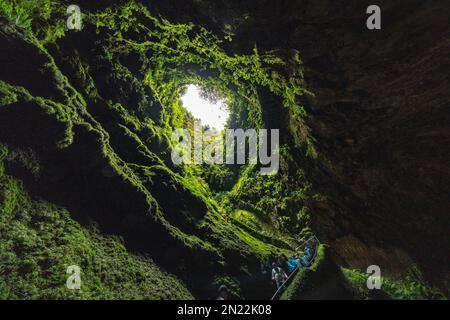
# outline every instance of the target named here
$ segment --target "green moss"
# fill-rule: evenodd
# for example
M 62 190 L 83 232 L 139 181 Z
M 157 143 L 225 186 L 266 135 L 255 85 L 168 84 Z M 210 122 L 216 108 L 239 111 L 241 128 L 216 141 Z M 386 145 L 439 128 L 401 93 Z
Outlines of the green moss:
M 4 169 L 3 160 L 7 157 L 8 153 L 8 152 L 7 148 L 0 144 L 0 179 L 4 174 Z
M 264 223 L 261 219 L 258 219 L 256 215 L 244 210 L 238 210 L 233 213 L 232 217 L 236 224 L 241 228 L 245 230 L 245 232 L 262 241 L 266 243 L 274 245 L 278 247 L 290 250 L 293 246 L 293 244 L 290 240 L 289 236 L 285 233 L 281 232 L 269 224 Z
M 55 0 L 41 0 L 37 1 L 31 0 L 0 0 L 0 15 L 7 18 L 10 22 L 12 24 L 30 33 L 34 33 L 43 43 L 53 42 L 65 35 L 66 27 L 66 6 Z
M 7 176 L 1 176 L 0 181 L 0 232 L 2 239 L 0 243 L 0 299 L 189 299 L 193 297 L 179 280 L 159 269 L 150 259 L 128 253 L 119 238 L 101 235 L 94 227 L 84 228 L 72 220 L 66 210 L 43 202 L 30 199 L 18 182 Z M 66 286 L 67 277 L 66 270 L 69 265 L 78 265 L 81 269 L 81 290 L 69 290 Z
M 281 158 L 282 163 L 278 174 L 271 176 L 263 176 L 259 174 L 259 170 L 254 166 L 249 166 L 244 169 L 237 182 L 227 197 L 230 203 L 230 207 L 236 209 L 243 209 L 255 214 L 259 220 L 271 225 L 287 234 L 298 234 L 303 228 L 308 227 L 310 222 L 308 206 L 309 202 L 314 196 L 311 185 L 307 179 L 302 169 L 295 170 L 284 167 L 283 163 L 287 160 Z
M 410 270 L 406 276 L 402 278 L 394 278 L 390 276 L 381 276 L 381 290 L 394 299 L 408 300 L 437 299 L 445 299 L 445 296 L 437 289 L 432 287 L 425 282 L 420 272 L 419 272 L 417 268 Z M 367 283 L 368 275 L 361 270 L 342 268 L 342 272 L 356 290 L 359 299 L 366 299 L 370 298 L 370 291 L 367 287 Z
M 9 19 L 13 23 L 19 27 L 26 29 L 30 29 L 32 20 L 31 14 L 32 8 L 30 5 L 33 1 L 24 2 L 26 1 L 12 1 L 0 0 L 0 14 Z M 28 4 L 28 6 L 23 6 L 24 4 Z

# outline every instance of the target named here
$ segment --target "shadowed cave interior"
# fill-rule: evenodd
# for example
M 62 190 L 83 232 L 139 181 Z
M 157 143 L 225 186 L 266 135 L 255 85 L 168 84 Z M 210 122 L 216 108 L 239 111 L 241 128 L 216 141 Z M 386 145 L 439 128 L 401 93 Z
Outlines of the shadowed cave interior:
M 266 264 L 287 259 L 299 248 L 298 254 L 304 254 L 304 240 L 314 239 L 314 260 L 297 271 L 276 299 L 447 299 L 449 294 L 450 122 L 448 107 L 450 100 L 450 8 L 449 1 L 381 0 L 382 30 L 366 29 L 368 1 L 294 0 L 265 0 L 75 1 L 82 13 L 82 30 L 70 30 L 67 26 L 67 7 L 73 2 L 61 0 L 0 0 L 0 299 L 216 299 L 218 287 L 226 285 L 230 299 L 270 299 L 277 290 Z M 173 164 L 171 136 L 177 128 L 193 133 L 195 119 L 202 117 L 202 124 L 219 129 L 279 129 L 279 169 L 276 175 L 261 175 L 261 164 Z M 380 266 L 383 287 L 375 291 L 366 288 L 368 266 Z M 67 290 L 67 267 L 75 265 L 81 269 L 81 290 Z M 195 109 L 203 98 L 202 108 L 222 106 L 212 112 Z

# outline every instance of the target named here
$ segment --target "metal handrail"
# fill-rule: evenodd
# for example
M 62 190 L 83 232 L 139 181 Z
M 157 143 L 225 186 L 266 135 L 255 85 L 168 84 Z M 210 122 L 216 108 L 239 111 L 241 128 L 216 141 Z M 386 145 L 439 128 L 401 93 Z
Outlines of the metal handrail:
M 272 297 L 271 300 L 274 300 L 277 296 L 285 287 L 289 280 L 293 278 L 293 277 L 297 272 L 300 268 L 300 266 L 297 266 L 290 274 L 287 279 L 283 282 Z M 310 261 L 310 265 L 313 262 L 316 257 L 318 248 L 320 242 L 318 238 L 314 235 L 300 245 L 295 248 L 295 251 L 302 247 L 304 245 L 312 239 L 316 238 L 316 246 L 314 250 L 314 254 Z

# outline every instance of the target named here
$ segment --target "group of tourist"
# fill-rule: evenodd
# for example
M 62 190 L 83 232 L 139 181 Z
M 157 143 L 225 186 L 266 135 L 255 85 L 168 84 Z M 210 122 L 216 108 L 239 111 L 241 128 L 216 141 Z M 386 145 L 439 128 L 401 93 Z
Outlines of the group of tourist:
M 302 256 L 300 256 L 295 253 L 285 262 L 285 260 L 283 257 L 279 257 L 276 262 L 273 262 L 271 268 L 271 280 L 276 284 L 277 288 L 280 288 L 288 278 L 288 274 L 286 272 L 284 268 L 287 267 L 288 273 L 290 274 L 299 268 L 309 265 L 313 257 L 313 249 L 310 243 L 307 243 L 304 248 Z M 267 273 L 266 268 L 262 263 L 261 270 L 263 274 Z
M 284 257 L 280 256 L 276 261 L 272 262 L 271 266 L 266 263 L 261 263 L 261 274 L 265 276 L 269 273 L 271 267 L 271 279 L 278 289 L 283 286 L 285 282 L 288 278 L 288 274 L 286 272 L 284 268 L 286 267 L 290 275 L 297 269 L 307 266 L 311 263 L 314 256 L 314 246 L 312 242 L 307 242 L 300 257 L 296 252 L 286 261 Z M 225 285 L 221 285 L 219 289 L 219 300 L 227 300 L 229 295 L 229 288 Z

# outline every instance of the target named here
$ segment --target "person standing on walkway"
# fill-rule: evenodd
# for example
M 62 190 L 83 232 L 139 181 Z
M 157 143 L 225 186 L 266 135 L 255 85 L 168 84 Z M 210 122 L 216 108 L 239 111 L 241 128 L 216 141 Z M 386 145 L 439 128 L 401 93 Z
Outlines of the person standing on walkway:
M 286 281 L 288 277 L 284 270 L 274 262 L 272 265 L 272 281 L 276 282 L 277 288 L 280 288 L 285 281 Z

